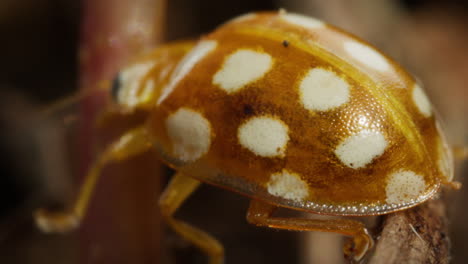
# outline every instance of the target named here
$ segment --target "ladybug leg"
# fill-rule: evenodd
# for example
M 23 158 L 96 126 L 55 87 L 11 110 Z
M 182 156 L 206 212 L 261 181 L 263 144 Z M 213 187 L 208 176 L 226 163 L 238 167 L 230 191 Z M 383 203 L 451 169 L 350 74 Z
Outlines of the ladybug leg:
M 457 190 L 461 189 L 462 185 L 462 183 L 457 181 L 446 181 L 441 183 L 443 184 L 454 190 Z
M 185 176 L 179 172 L 172 179 L 161 196 L 159 203 L 163 217 L 173 230 L 199 248 L 209 256 L 210 260 L 209 264 L 219 264 L 223 263 L 224 255 L 224 250 L 222 245 L 215 238 L 201 230 L 189 224 L 174 218 L 174 213 L 181 205 L 197 188 L 200 184 L 200 182 L 190 177 Z
M 126 123 L 135 122 L 135 119 L 141 123 L 145 121 L 148 113 L 145 111 L 132 111 L 127 109 L 117 108 L 109 108 L 105 109 L 97 116 L 96 123 L 97 128 L 102 129 L 107 129 L 113 125 L 111 124 L 122 123 Z
M 51 212 L 42 208 L 35 211 L 34 216 L 38 227 L 45 232 L 67 232 L 76 228 L 85 214 L 94 189 L 104 167 L 110 163 L 127 159 L 141 153 L 145 152 L 151 148 L 151 144 L 145 128 L 140 127 L 127 132 L 114 142 L 98 157 L 97 161 L 93 164 L 85 178 L 74 206 L 69 211 L 57 212 Z
M 464 146 L 453 146 L 452 148 L 452 152 L 455 159 L 455 160 L 459 161 L 463 161 L 467 159 L 468 159 L 468 146 L 462 147 Z M 442 183 L 443 184 L 446 186 L 447 186 L 454 190 L 458 190 L 462 187 L 462 183 L 457 181 L 451 181 L 443 180 Z
M 468 146 L 454 146 L 453 149 L 453 153 L 456 160 L 463 160 L 461 161 L 468 159 Z
M 312 219 L 288 218 L 281 218 L 272 216 L 278 207 L 258 200 L 251 200 L 250 206 L 247 213 L 247 221 L 254 225 L 280 229 L 294 230 L 299 231 L 315 231 L 339 233 L 348 236 L 352 236 L 352 240 L 344 246 L 344 252 L 347 257 L 352 257 L 355 261 L 359 261 L 373 245 L 373 240 L 366 230 L 365 226 L 361 222 L 347 219 L 336 219 L 332 220 Z

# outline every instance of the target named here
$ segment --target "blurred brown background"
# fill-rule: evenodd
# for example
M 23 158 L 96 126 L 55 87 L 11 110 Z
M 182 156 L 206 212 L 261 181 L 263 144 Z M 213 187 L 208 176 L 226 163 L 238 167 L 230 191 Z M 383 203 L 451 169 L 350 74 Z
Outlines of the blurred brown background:
M 98 263 L 92 255 L 83 256 L 83 237 L 76 233 L 68 235 L 46 235 L 36 231 L 31 218 L 32 209 L 49 202 L 63 203 L 71 198 L 76 188 L 72 167 L 60 151 L 68 143 L 57 141 L 56 130 L 71 130 L 49 123 L 38 139 L 39 125 L 34 117 L 42 107 L 78 89 L 78 49 L 83 8 L 81 1 L 65 0 L 1 0 L 0 5 L 0 146 L 1 151 L 0 216 L 0 263 Z M 233 17 L 249 11 L 285 8 L 289 11 L 315 16 L 345 29 L 367 40 L 387 52 L 421 80 L 439 113 L 444 120 L 451 143 L 460 145 L 467 144 L 468 120 L 465 116 L 468 111 L 468 50 L 466 46 L 468 38 L 468 1 L 410 1 L 336 0 L 326 1 L 288 0 L 268 1 L 243 0 L 235 1 L 200 1 L 175 0 L 167 2 L 163 39 L 167 41 L 183 38 L 194 38 Z M 341 237 L 329 234 L 304 234 L 255 228 L 246 223 L 245 214 L 248 203 L 246 198 L 205 185 L 183 207 L 178 216 L 207 230 L 222 241 L 226 247 L 226 263 L 343 263 L 341 249 Z M 468 239 L 468 213 L 464 209 L 468 196 L 468 187 L 458 192 L 449 194 L 447 206 L 450 212 L 453 263 L 466 263 L 468 256 L 465 243 Z M 155 252 L 161 252 L 160 258 L 142 258 L 144 263 L 206 263 L 204 256 L 170 231 L 165 231 Z M 457 178 L 468 186 L 468 181 L 462 178 L 468 167 L 466 163 L 457 165 Z M 164 184 L 168 175 L 155 175 Z M 102 221 L 116 221 L 103 214 Z M 116 259 L 126 252 L 115 251 Z M 103 202 L 112 203 L 110 198 Z M 154 200 L 154 210 L 158 209 Z

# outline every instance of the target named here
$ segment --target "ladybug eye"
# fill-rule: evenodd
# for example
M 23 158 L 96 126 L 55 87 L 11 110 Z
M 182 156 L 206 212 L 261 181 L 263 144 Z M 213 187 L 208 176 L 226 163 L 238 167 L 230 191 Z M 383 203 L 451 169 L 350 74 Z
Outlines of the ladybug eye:
M 120 76 L 120 74 L 121 73 L 117 74 L 115 78 L 113 79 L 111 89 L 111 93 L 112 99 L 116 102 L 120 101 L 118 99 L 118 95 L 121 88 L 122 84 Z

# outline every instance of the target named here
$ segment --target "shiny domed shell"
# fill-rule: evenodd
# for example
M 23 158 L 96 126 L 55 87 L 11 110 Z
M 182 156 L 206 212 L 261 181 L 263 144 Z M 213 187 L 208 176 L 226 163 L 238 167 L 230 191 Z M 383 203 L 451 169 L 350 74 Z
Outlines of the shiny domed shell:
M 431 105 L 420 85 L 395 62 L 367 43 L 319 20 L 285 12 L 270 13 L 251 13 L 228 22 L 203 38 L 181 60 L 160 92 L 151 121 L 151 130 L 154 135 L 156 148 L 167 162 L 185 173 L 203 181 L 284 206 L 321 213 L 341 215 L 358 215 L 381 214 L 413 206 L 431 197 L 438 189 L 440 184 L 452 180 L 452 159 Z

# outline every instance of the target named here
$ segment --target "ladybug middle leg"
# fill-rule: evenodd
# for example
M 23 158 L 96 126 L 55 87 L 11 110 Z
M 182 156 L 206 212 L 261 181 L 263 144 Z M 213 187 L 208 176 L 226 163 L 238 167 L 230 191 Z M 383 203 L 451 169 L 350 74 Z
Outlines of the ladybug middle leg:
M 181 205 L 197 188 L 200 184 L 199 180 L 183 175 L 182 173 L 178 172 L 171 180 L 162 195 L 159 202 L 162 214 L 166 221 L 176 233 L 192 243 L 208 255 L 210 259 L 210 264 L 222 264 L 224 257 L 224 250 L 222 245 L 215 238 L 201 230 L 175 218 L 173 216 L 175 212 Z
M 263 226 L 272 228 L 301 231 L 311 231 L 334 232 L 353 237 L 352 243 L 346 243 L 344 251 L 347 257 L 353 258 L 355 261 L 359 261 L 373 245 L 373 240 L 367 231 L 363 223 L 354 220 L 344 219 L 325 220 L 319 219 L 282 218 L 272 216 L 278 207 L 258 200 L 251 200 L 250 206 L 248 210 L 247 217 L 248 222 L 258 226 Z

